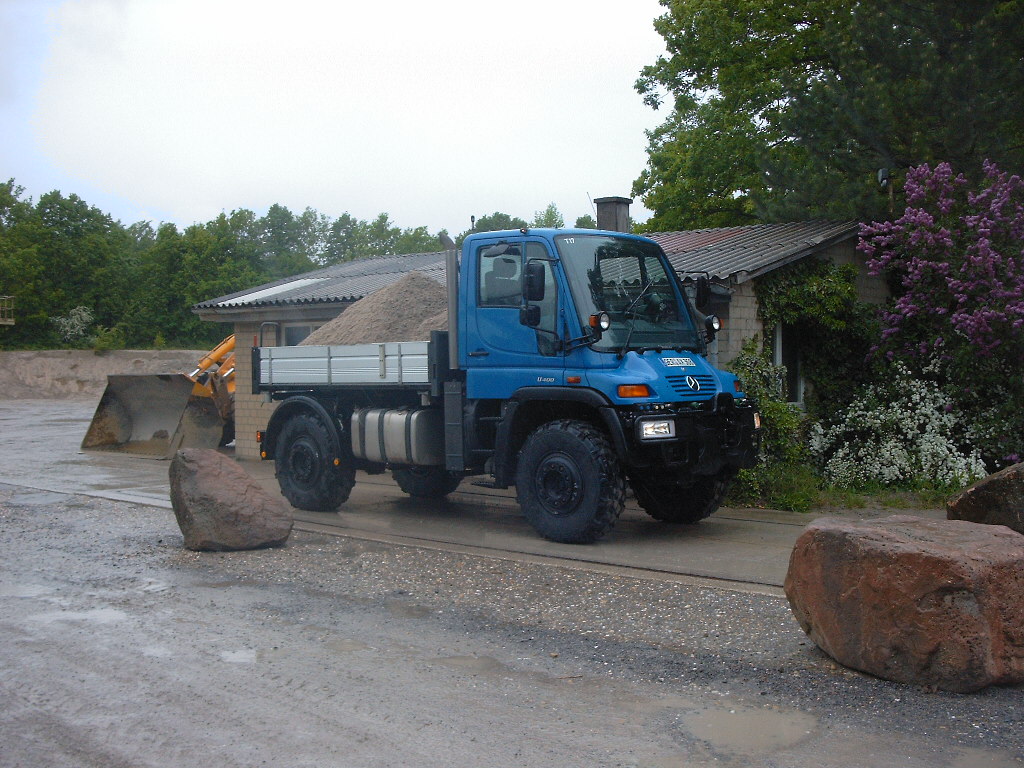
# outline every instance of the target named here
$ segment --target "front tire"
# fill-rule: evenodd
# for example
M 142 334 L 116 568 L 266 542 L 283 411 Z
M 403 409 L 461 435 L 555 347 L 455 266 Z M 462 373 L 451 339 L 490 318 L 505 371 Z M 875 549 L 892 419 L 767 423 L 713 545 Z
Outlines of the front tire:
M 461 476 L 449 472 L 439 466 L 411 466 L 393 469 L 392 476 L 402 491 L 413 497 L 426 498 L 443 498 L 456 489 L 462 480 Z
M 333 463 L 333 445 L 327 426 L 314 416 L 307 414 L 300 414 L 289 419 L 282 428 L 277 440 L 275 455 L 276 474 L 283 495 L 296 508 L 312 511 L 334 511 L 348 499 L 355 480 L 355 469 L 341 457 L 342 463 L 336 467 Z
M 611 529 L 624 508 L 624 480 L 619 462 L 608 440 L 602 432 L 588 423 L 574 420 L 561 420 L 540 426 L 527 438 L 519 454 L 516 475 L 517 498 L 526 518 L 542 537 L 561 543 L 590 543 L 600 538 Z
M 676 478 L 670 476 L 635 473 L 629 478 L 638 504 L 653 518 L 670 524 L 693 524 L 708 517 L 718 509 L 729 489 L 735 475 L 735 471 L 723 471 L 717 475 L 700 477 L 692 484 L 686 485 Z

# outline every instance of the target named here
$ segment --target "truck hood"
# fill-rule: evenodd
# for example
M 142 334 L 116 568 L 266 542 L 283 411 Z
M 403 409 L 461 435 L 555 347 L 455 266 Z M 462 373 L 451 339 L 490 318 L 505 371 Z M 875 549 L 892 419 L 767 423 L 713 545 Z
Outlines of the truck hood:
M 602 392 L 615 403 L 676 402 L 701 402 L 712 398 L 719 393 L 726 392 L 738 398 L 745 396 L 737 384 L 738 379 L 734 374 L 715 370 L 701 355 L 691 352 L 680 352 L 670 350 L 662 352 L 647 351 L 641 354 L 630 351 L 613 367 L 587 370 L 585 376 L 589 386 Z M 618 387 L 624 384 L 646 384 L 652 391 L 652 397 L 644 399 L 618 397 Z

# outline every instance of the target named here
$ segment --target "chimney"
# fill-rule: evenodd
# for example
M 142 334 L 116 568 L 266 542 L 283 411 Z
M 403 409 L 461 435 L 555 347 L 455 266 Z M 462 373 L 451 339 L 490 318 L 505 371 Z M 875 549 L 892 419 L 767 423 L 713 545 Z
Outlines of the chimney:
M 594 199 L 597 209 L 597 225 L 598 229 L 622 232 L 630 232 L 629 213 L 629 207 L 633 200 L 625 197 L 605 197 Z

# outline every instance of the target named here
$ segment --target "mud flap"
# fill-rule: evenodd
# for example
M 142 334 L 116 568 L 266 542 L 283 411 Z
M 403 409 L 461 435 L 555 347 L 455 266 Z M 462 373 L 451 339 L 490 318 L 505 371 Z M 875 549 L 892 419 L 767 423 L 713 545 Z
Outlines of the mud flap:
M 82 450 L 117 452 L 149 458 L 169 459 L 181 448 L 216 448 L 220 445 L 224 429 L 224 423 L 212 398 L 186 374 L 162 374 L 109 375 L 105 390 L 81 445 Z

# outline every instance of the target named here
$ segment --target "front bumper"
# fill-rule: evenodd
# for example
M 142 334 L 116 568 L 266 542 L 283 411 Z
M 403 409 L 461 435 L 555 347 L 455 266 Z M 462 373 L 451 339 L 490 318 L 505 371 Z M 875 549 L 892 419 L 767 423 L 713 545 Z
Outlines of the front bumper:
M 696 408 L 687 405 L 667 405 L 654 412 L 637 409 L 614 409 L 622 430 L 623 455 L 619 457 L 627 466 L 639 469 L 662 467 L 697 475 L 713 475 L 726 468 L 749 468 L 755 466 L 760 449 L 761 433 L 756 404 L 753 400 L 736 400 L 728 395 L 720 395 Z M 645 422 L 651 427 L 647 432 L 652 434 L 651 439 L 643 439 Z

